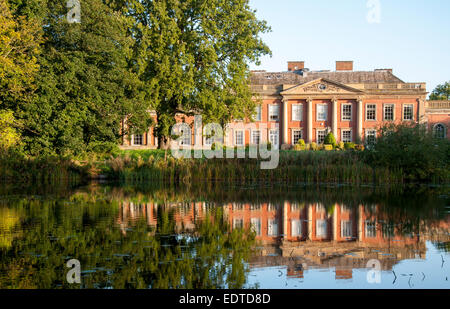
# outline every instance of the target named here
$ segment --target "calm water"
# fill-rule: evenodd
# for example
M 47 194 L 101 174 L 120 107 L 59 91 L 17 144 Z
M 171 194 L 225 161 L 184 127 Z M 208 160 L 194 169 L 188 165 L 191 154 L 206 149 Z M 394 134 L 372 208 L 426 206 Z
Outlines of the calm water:
M 216 185 L 201 188 L 189 187 L 120 186 L 93 184 L 80 188 L 0 188 L 0 288 L 273 288 L 278 289 L 323 288 L 427 288 L 450 289 L 450 208 L 448 188 L 418 188 L 393 191 L 370 188 L 357 189 L 344 187 L 252 186 L 247 187 Z M 65 263 L 72 259 L 79 260 L 81 267 L 81 284 L 68 284 L 66 277 L 69 270 Z

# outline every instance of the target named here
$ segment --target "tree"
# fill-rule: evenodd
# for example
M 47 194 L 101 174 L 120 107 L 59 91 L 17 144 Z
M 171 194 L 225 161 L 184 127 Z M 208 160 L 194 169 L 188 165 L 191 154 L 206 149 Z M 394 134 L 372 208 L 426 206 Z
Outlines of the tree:
M 324 140 L 324 144 L 327 145 L 332 145 L 334 148 L 336 145 L 336 141 L 333 133 L 331 132 L 329 132 L 325 138 Z
M 450 100 L 450 82 L 445 82 L 444 84 L 440 85 L 437 86 L 432 92 L 430 96 L 430 100 Z
M 127 32 L 133 20 L 100 0 L 84 0 L 82 4 L 82 23 L 68 23 L 66 16 L 67 12 L 66 1 L 49 1 L 43 20 L 44 41 L 42 54 L 39 59 L 40 67 L 39 77 L 37 81 L 38 88 L 33 103 L 25 106 L 22 114 L 23 122 L 27 124 L 27 128 L 24 132 L 28 150 L 31 154 L 54 153 L 68 155 L 78 155 L 89 151 L 104 152 L 118 144 L 121 137 L 135 130 L 143 130 L 151 125 L 151 120 L 144 95 L 146 85 L 140 81 L 137 74 L 132 67 L 132 48 L 135 39 Z M 127 117 L 129 131 L 121 131 L 121 122 Z
M 35 82 L 34 78 L 39 68 L 37 61 L 37 57 L 40 51 L 41 33 L 39 26 L 34 19 L 28 19 L 22 16 L 14 16 L 10 9 L 7 0 L 0 0 L 0 110 L 10 109 L 16 112 L 19 108 L 21 102 L 29 102 L 32 94 L 35 88 Z
M 0 154 L 15 146 L 19 144 L 19 140 L 20 136 L 16 129 L 17 125 L 13 115 L 13 111 L 4 111 L 0 110 Z
M 202 114 L 204 122 L 216 122 L 224 125 L 233 118 L 242 118 L 253 114 L 255 105 L 248 82 L 249 72 L 248 62 L 258 63 L 261 56 L 271 52 L 261 39 L 259 35 L 270 30 L 265 21 L 258 20 L 255 15 L 255 11 L 251 10 L 247 0 L 147 0 L 145 1 L 129 1 L 129 12 L 136 20 L 132 31 L 137 43 L 135 48 L 136 64 L 141 79 L 148 87 L 148 100 L 157 114 L 158 122 L 156 129 L 160 147 L 165 148 L 170 137 L 171 129 L 175 123 L 175 116 L 178 112 L 188 116 Z
M 432 132 L 427 132 L 426 126 L 419 124 L 387 124 L 380 128 L 380 134 L 364 154 L 367 163 L 376 166 L 386 167 L 393 170 L 402 170 L 408 177 L 410 181 L 429 181 L 435 176 L 447 178 L 449 169 L 450 141 L 444 140 L 434 138 Z

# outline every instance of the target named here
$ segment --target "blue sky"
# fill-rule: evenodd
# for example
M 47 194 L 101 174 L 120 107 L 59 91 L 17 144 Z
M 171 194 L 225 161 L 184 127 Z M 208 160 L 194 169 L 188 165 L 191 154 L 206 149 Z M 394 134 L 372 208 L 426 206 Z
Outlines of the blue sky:
M 368 2 L 378 2 L 375 0 L 250 0 L 251 7 L 257 10 L 257 18 L 266 20 L 272 28 L 272 32 L 264 35 L 263 38 L 273 52 L 273 57 L 264 57 L 260 67 L 253 65 L 251 69 L 263 69 L 269 71 L 287 71 L 287 61 L 304 60 L 306 67 L 312 70 L 335 70 L 335 60 L 354 60 L 354 70 L 370 71 L 380 68 L 392 68 L 397 76 L 406 82 L 427 82 L 427 91 L 432 92 L 436 85 L 450 80 L 450 0 L 379 0 L 379 23 L 372 22 L 377 14 L 371 14 L 374 18 L 367 18 L 373 7 L 367 8 Z

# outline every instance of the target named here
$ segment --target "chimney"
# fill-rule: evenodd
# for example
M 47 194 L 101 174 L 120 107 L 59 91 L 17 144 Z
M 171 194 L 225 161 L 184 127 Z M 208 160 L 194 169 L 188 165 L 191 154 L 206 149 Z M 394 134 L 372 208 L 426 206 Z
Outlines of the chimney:
M 392 74 L 393 73 L 393 69 L 375 69 L 375 72 L 388 72 Z
M 289 72 L 296 71 L 304 69 L 305 63 L 304 61 L 289 61 L 288 64 L 288 70 Z
M 353 71 L 353 61 L 336 61 L 336 71 Z

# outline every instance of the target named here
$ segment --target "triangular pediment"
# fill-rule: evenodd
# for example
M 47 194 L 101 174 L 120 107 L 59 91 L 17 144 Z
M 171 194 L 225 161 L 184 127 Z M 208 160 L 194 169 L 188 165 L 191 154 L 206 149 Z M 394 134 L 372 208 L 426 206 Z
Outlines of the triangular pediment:
M 360 94 L 364 91 L 354 88 L 350 87 L 340 83 L 324 78 L 320 78 L 306 83 L 291 87 L 281 92 L 281 95 L 293 95 L 316 94 Z

